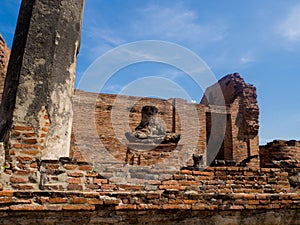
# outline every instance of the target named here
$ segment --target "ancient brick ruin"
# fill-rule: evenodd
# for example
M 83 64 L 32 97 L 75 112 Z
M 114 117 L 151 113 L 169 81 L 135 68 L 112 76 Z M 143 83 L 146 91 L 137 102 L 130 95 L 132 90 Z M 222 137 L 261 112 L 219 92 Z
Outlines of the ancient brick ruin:
M 300 161 L 298 141 L 275 141 L 259 148 L 258 121 L 259 112 L 255 87 L 246 83 L 238 73 L 225 76 L 216 84 L 208 88 L 199 104 L 189 103 L 182 99 L 171 99 L 167 100 L 92 93 L 77 90 L 73 97 L 73 85 L 76 60 L 80 38 L 80 28 L 83 1 L 79 0 L 33 1 L 23 0 L 16 35 L 13 46 L 7 73 L 1 107 L 0 122 L 1 137 L 0 154 L 1 163 L 0 178 L 0 224 L 7 224 L 200 224 L 300 224 Z M 146 146 L 150 143 L 138 143 L 136 147 L 126 139 L 125 133 L 133 131 L 141 123 L 143 106 L 150 106 L 157 109 L 156 115 L 164 124 L 166 131 L 180 133 L 180 139 L 175 143 L 161 143 L 152 148 L 141 151 L 134 149 Z M 10 52 L 0 35 L 0 85 L 3 84 Z M 212 128 L 213 120 L 218 122 L 225 118 L 226 127 L 223 140 L 216 154 L 211 155 L 209 151 L 209 141 L 222 136 L 223 126 Z M 166 167 L 154 169 L 146 166 L 158 164 L 167 161 Z M 74 98 L 74 119 L 72 120 L 72 98 Z M 225 102 L 224 106 L 219 96 L 224 96 Z M 104 166 L 102 171 L 98 170 L 98 165 Z M 45 16 L 49 11 L 53 17 Z M 124 120 L 124 112 L 129 120 Z M 208 167 L 202 167 L 209 161 Z M 49 27 L 56 31 L 51 33 Z M 192 109 L 197 113 L 195 118 Z M 222 89 L 215 88 L 218 84 Z

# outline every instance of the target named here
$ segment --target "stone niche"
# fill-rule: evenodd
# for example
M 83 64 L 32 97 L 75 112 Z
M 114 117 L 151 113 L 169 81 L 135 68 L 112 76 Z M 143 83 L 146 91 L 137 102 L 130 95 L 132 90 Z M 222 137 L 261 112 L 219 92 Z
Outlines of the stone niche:
M 158 108 L 154 106 L 143 106 L 142 111 L 142 117 L 141 121 L 134 131 L 125 133 L 126 138 L 129 142 L 127 146 L 126 159 L 126 163 L 132 165 L 150 165 L 159 163 L 170 156 L 173 150 L 175 150 L 180 139 L 180 134 L 176 133 L 172 133 L 166 130 L 166 126 L 163 120 L 157 116 L 158 112 Z M 175 105 L 173 105 L 172 110 L 173 114 L 172 117 L 175 118 Z M 176 127 L 176 125 L 172 123 L 172 128 Z

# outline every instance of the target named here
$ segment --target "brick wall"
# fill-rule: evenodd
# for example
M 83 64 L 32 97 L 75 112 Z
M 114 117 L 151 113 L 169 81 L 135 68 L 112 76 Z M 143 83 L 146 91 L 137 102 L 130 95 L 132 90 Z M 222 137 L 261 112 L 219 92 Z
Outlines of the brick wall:
M 77 163 L 64 158 L 59 161 L 44 161 L 41 165 L 42 176 L 45 180 L 38 190 L 24 190 L 24 186 L 19 190 L 10 190 L 6 188 L 0 192 L 1 211 L 67 211 L 71 210 L 92 211 L 102 208 L 111 208 L 116 211 L 131 210 L 190 210 L 194 211 L 227 210 L 237 211 L 244 210 L 266 210 L 299 209 L 300 196 L 299 187 L 291 187 L 289 173 L 283 169 L 273 168 L 256 169 L 233 167 L 210 167 L 203 171 L 180 170 L 169 179 L 163 180 L 149 180 L 145 181 L 141 178 L 135 178 L 134 184 L 117 184 L 112 180 L 106 179 L 93 170 L 92 166 L 82 163 Z M 21 179 L 11 179 L 9 183 L 17 185 L 29 182 Z

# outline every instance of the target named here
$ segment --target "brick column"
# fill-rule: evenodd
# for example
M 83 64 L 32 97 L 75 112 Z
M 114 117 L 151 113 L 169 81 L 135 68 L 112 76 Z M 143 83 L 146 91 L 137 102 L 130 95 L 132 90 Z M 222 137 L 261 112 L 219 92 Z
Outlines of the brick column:
M 51 1 L 45 0 L 23 0 L 21 6 L 5 83 L 2 103 L 0 109 L 0 139 L 8 144 L 7 157 L 11 164 L 13 170 L 19 170 L 26 171 L 22 174 L 27 174 L 35 162 L 41 159 L 56 159 L 69 156 L 71 130 L 73 113 L 72 106 L 72 96 L 73 96 L 77 54 L 79 50 L 83 4 L 83 0 L 55 0 Z

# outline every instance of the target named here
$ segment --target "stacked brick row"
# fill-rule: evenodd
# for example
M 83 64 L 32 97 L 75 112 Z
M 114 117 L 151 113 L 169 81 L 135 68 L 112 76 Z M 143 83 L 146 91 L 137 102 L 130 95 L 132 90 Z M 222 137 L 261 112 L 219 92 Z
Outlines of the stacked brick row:
M 204 171 L 198 171 L 182 170 L 175 174 L 169 179 L 160 181 L 158 180 L 145 180 L 141 177 L 132 179 L 135 184 L 118 184 L 113 181 L 117 181 L 116 177 L 110 179 L 106 179 L 96 172 L 92 166 L 85 164 L 80 164 L 66 160 L 62 160 L 59 162 L 45 162 L 42 164 L 45 182 L 41 188 L 45 191 L 28 190 L 23 192 L 25 188 L 20 186 L 20 190 L 6 190 L 0 191 L 0 202 L 3 210 L 93 210 L 99 206 L 109 205 L 114 206 L 115 210 L 131 210 L 158 209 L 173 210 L 177 209 L 184 210 L 188 209 L 195 210 L 215 210 L 270 209 L 294 209 L 298 208 L 300 201 L 300 193 L 295 189 L 291 188 L 289 181 L 289 174 L 281 169 L 267 168 L 259 170 L 253 170 L 245 168 L 232 167 L 208 168 Z M 14 185 L 18 182 L 23 183 L 24 181 L 10 180 Z

